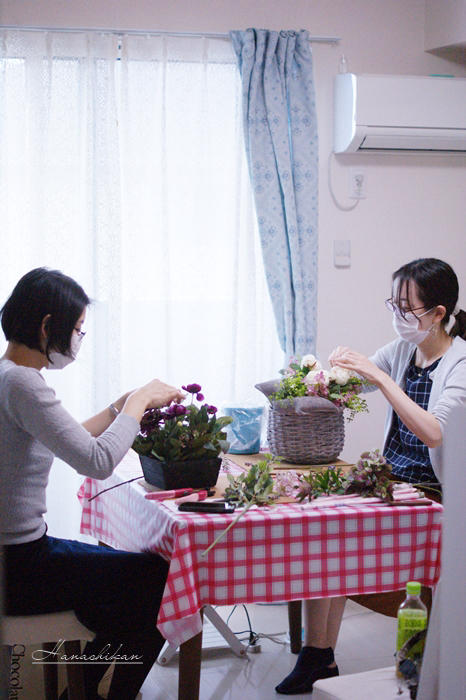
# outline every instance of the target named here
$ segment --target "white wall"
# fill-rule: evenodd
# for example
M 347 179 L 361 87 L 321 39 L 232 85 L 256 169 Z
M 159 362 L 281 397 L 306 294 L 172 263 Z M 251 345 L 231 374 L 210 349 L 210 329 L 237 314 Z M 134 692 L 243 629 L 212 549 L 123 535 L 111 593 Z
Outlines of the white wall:
M 466 76 L 466 66 L 424 52 L 425 0 L 278 0 L 178 0 L 174 3 L 163 0 L 20 0 L 3 0 L 0 15 L 1 24 L 126 28 L 155 30 L 220 32 L 252 26 L 272 28 L 306 28 L 313 34 L 341 36 L 339 48 L 314 44 L 315 71 L 320 141 L 320 178 L 319 329 L 318 352 L 324 360 L 335 344 L 346 344 L 368 354 L 393 337 L 390 315 L 384 310 L 383 301 L 390 293 L 390 274 L 400 265 L 416 257 L 437 256 L 452 263 L 460 278 L 462 307 L 466 309 L 466 250 L 464 242 L 466 158 L 429 155 L 364 155 L 340 157 L 333 163 L 334 187 L 340 199 L 346 201 L 348 168 L 356 164 L 365 168 L 368 195 L 353 212 L 340 212 L 332 202 L 327 187 L 327 160 L 331 147 L 332 115 L 332 80 L 338 68 L 340 54 L 345 53 L 351 71 L 358 73 L 420 74 L 443 73 Z M 345 457 L 353 460 L 362 450 L 381 445 L 385 406 L 382 397 L 370 396 L 371 415 L 358 417 L 348 426 Z M 332 262 L 333 239 L 351 239 L 352 263 L 351 269 L 335 269 Z
M 466 48 L 466 0 L 426 0 L 425 31 L 425 46 L 427 50 L 441 47 L 456 46 L 461 45 Z

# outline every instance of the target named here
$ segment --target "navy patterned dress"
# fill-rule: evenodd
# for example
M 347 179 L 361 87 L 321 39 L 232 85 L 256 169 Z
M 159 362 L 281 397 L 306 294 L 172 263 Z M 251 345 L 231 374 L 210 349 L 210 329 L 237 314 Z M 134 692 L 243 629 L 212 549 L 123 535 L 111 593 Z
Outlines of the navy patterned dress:
M 435 484 L 439 483 L 433 471 L 430 460 L 428 447 L 407 428 L 395 412 L 394 414 L 392 426 L 387 442 L 384 455 L 387 460 L 392 466 L 392 473 L 397 479 L 412 483 L 427 483 Z M 406 376 L 405 393 L 417 404 L 427 411 L 432 384 L 429 374 L 436 368 L 441 358 L 438 359 L 428 367 L 420 368 L 415 365 L 413 354 Z

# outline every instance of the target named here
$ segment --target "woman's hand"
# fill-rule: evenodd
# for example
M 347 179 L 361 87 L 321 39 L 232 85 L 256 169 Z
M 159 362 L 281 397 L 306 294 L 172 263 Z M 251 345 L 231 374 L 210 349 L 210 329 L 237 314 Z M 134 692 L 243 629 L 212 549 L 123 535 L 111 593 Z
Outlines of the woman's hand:
M 339 346 L 329 355 L 329 362 L 331 366 L 336 365 L 357 373 L 380 389 L 396 413 L 405 425 L 426 445 L 431 448 L 436 447 L 442 443 L 442 434 L 439 422 L 434 415 L 423 409 L 407 396 L 405 392 L 395 383 L 391 377 L 373 363 L 365 356 L 344 346 Z
M 179 402 L 184 400 L 185 394 L 179 389 L 155 379 L 142 387 L 130 393 L 124 404 L 123 408 L 121 412 L 134 417 L 140 422 L 145 410 L 152 408 L 160 408 L 169 404 L 174 401 Z
M 350 350 L 350 348 L 345 346 L 337 346 L 331 353 L 329 356 L 328 360 L 331 367 L 334 366 L 338 365 L 338 359 L 341 355 Z
M 167 384 L 157 379 L 155 379 L 144 386 L 137 390 L 133 394 L 141 392 L 146 401 L 146 409 L 153 408 L 160 408 L 169 405 L 174 401 L 179 403 L 185 399 L 186 394 L 177 388 Z
M 186 395 L 181 390 L 164 383 L 157 379 L 155 379 L 142 387 L 133 391 L 128 392 L 123 395 L 113 403 L 119 413 L 125 413 L 135 418 L 140 422 L 144 411 L 149 408 L 158 408 L 168 405 L 173 401 L 178 402 L 183 401 Z M 96 438 L 105 431 L 113 421 L 116 416 L 107 408 L 98 414 L 84 422 L 82 426 Z
M 329 364 L 332 366 L 339 366 L 351 371 L 355 372 L 367 380 L 371 383 L 379 386 L 383 380 L 388 376 L 365 356 L 345 346 L 339 346 L 332 351 L 329 357 Z

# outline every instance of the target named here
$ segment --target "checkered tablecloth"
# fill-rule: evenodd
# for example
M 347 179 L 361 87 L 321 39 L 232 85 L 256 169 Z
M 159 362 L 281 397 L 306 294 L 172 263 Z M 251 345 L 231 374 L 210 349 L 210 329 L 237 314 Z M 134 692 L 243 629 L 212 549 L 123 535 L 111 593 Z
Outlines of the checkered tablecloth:
M 97 492 L 141 473 L 136 453 L 130 452 L 110 478 L 102 482 L 86 479 L 78 492 L 83 507 L 81 531 L 113 546 L 130 551 L 157 551 L 171 563 L 158 621 L 162 633 L 172 644 L 180 644 L 201 630 L 200 608 L 205 604 L 222 605 L 246 602 L 273 602 L 357 594 L 377 593 L 402 589 L 408 580 L 416 580 L 427 586 L 433 586 L 439 578 L 441 521 L 442 505 L 381 507 L 376 505 L 347 505 L 314 507 L 298 504 L 286 504 L 265 508 L 253 507 L 204 558 L 201 554 L 236 515 L 180 513 L 171 501 L 161 504 L 144 498 L 145 490 L 139 481 L 116 488 L 88 501 Z

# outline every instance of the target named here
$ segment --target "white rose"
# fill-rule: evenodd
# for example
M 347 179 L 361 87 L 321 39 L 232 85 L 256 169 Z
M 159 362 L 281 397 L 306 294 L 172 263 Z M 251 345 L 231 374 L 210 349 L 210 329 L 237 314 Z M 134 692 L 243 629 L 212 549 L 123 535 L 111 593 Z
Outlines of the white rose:
M 316 375 L 318 374 L 319 370 L 312 370 L 305 376 L 303 380 L 306 385 L 308 386 L 313 384 L 316 383 Z
M 301 361 L 301 366 L 302 368 L 307 367 L 311 368 L 313 370 L 317 370 L 321 368 L 321 364 L 313 354 L 306 354 L 308 355 L 304 355 Z
M 329 372 L 330 380 L 334 381 L 339 385 L 345 385 L 349 381 L 352 376 L 351 372 L 348 370 L 338 366 L 333 366 Z
M 313 370 L 308 373 L 304 378 L 304 383 L 308 386 L 313 385 L 317 383 L 322 383 L 327 387 L 330 379 L 328 370 L 317 369 L 319 370 Z

